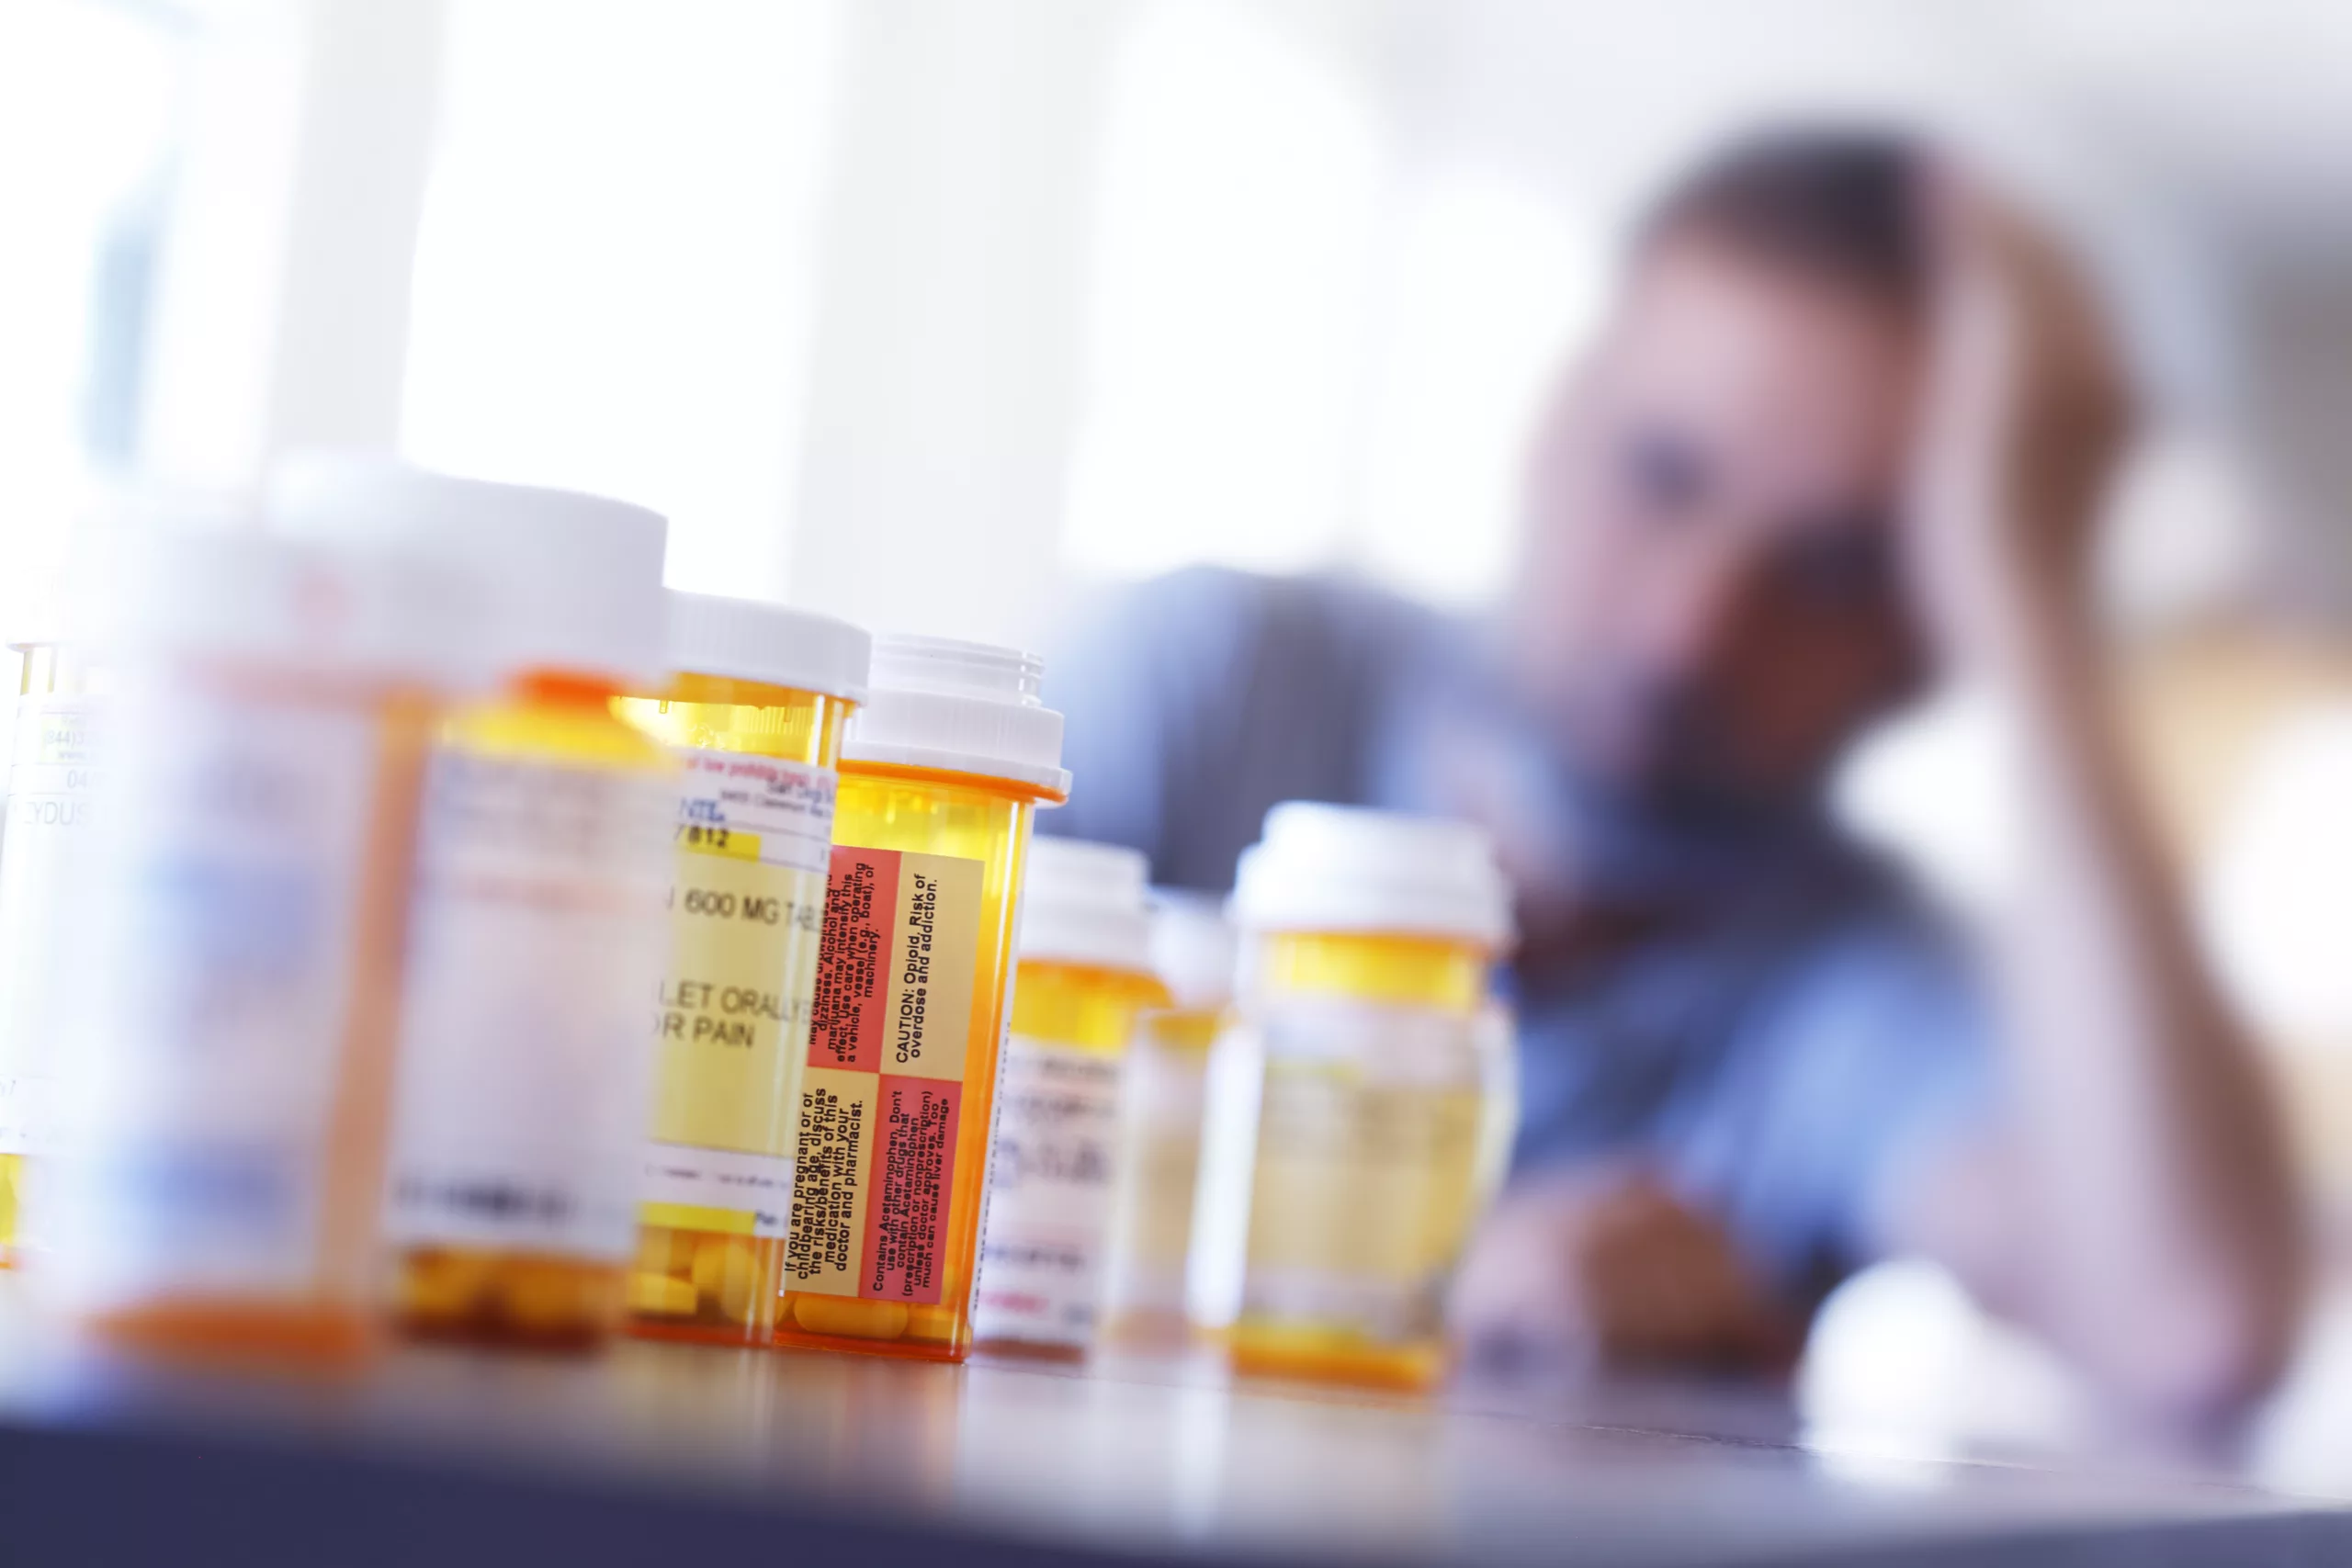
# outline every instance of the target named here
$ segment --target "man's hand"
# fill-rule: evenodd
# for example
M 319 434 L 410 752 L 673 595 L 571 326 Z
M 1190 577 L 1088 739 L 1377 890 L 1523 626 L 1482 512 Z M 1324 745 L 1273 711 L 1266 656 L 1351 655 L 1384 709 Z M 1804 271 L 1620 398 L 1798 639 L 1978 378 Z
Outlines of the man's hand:
M 1988 678 L 2012 725 L 2021 856 L 2033 876 L 1983 935 L 2000 1020 L 2005 1101 L 2000 1122 L 1887 1201 L 1898 1244 L 1944 1261 L 1984 1300 L 2014 1310 L 2126 1404 L 2181 1420 L 2233 1413 L 2271 1384 L 2291 1348 L 2307 1261 L 2294 1182 L 2264 1070 L 2212 982 L 2146 813 L 2111 698 L 2089 600 L 2093 535 L 2132 425 L 2131 402 L 2094 296 L 2052 240 L 1981 187 L 1946 173 L 1928 195 L 1936 260 L 1935 313 L 1914 541 L 1924 604 L 1951 656 Z
M 2070 635 L 2086 624 L 2095 528 L 2133 424 L 2132 404 L 2106 321 L 2086 279 L 2053 238 L 2018 209 L 1957 173 L 1944 170 L 1923 195 L 1934 258 L 1930 358 L 1915 520 L 1920 592 L 1946 652 L 1967 664 L 2009 664 L 2018 638 L 2046 632 L 2053 616 Z
M 1752 1282 L 1720 1223 L 1685 1204 L 1652 1174 L 1608 1169 L 1530 1184 L 1505 1195 L 1477 1236 L 1457 1279 L 1451 1313 L 1455 1336 L 1473 1363 L 1492 1366 L 1540 1362 L 1656 1362 L 1783 1368 L 1798 1348 L 1799 1333 Z

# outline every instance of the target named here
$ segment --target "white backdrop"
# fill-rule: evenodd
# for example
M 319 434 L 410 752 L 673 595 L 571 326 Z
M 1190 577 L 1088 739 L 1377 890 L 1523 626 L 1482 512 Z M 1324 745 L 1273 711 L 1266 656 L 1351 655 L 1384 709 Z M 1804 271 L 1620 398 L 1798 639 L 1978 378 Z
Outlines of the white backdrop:
M 53 531 L 62 483 L 95 460 L 76 445 L 92 271 L 110 213 L 141 189 L 165 193 L 138 347 L 136 466 L 170 477 L 235 484 L 289 445 L 389 446 L 462 470 L 616 491 L 671 514 L 677 581 L 822 604 L 871 622 L 1026 639 L 1043 635 L 1067 581 L 1213 559 L 1272 568 L 1343 565 L 1460 604 L 1488 593 L 1509 566 L 1518 445 L 1539 378 L 1600 308 L 1619 225 L 1647 182 L 1724 127 L 1772 108 L 1886 108 L 1953 128 L 2048 194 L 2105 258 L 2170 408 L 2204 443 L 2203 474 L 2246 450 L 2280 536 L 2253 554 L 2260 570 L 2340 611 L 2352 600 L 2338 419 L 2351 403 L 2352 242 L 2335 216 L 2352 148 L 2352 11 L 2320 1 L 2191 6 L 2097 0 L 1664 0 L 1642 6 L 1521 0 L 216 0 L 131 9 L 88 0 L 21 0 L 2 14 L 0 218 L 40 241 L 0 247 L 0 316 L 40 351 L 0 355 L 0 441 L 15 443 L 14 554 Z M 2161 491 L 2135 580 L 2206 591 L 2222 484 Z

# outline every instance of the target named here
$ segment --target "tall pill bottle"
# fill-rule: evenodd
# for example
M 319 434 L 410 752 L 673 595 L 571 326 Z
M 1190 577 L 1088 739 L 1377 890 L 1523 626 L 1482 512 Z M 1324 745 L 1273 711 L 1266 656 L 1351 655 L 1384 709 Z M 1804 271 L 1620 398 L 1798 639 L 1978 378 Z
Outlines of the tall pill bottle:
M 671 677 L 660 694 L 620 699 L 616 710 L 670 748 L 681 765 L 669 906 L 671 944 L 654 1015 L 655 1089 L 640 1190 L 640 1230 L 628 1290 L 632 1331 L 650 1337 L 765 1346 L 774 1335 L 799 1119 L 799 1097 L 823 919 L 842 732 L 851 710 L 865 697 L 872 641 L 864 630 L 827 616 L 750 601 L 672 592 L 668 596 Z
M 33 1167 L 57 1145 L 59 1108 L 55 1026 L 50 1007 L 62 963 L 56 941 L 74 876 L 70 862 L 86 839 L 96 774 L 92 751 L 92 670 L 85 652 L 62 643 L 52 630 L 8 645 L 20 662 L 7 768 L 5 829 L 0 829 L 0 1268 L 14 1267 L 40 1242 L 22 1229 L 26 1191 Z
M 1463 824 L 1316 804 L 1277 806 L 1238 866 L 1232 911 L 1241 932 L 1240 1039 L 1258 1062 L 1259 1078 L 1239 1307 L 1229 1341 L 1236 1366 L 1247 1371 L 1409 1387 L 1430 1384 L 1443 1371 L 1442 1302 L 1453 1268 L 1488 1198 L 1503 1129 L 1508 1034 L 1489 997 L 1489 975 L 1511 937 L 1508 890 L 1483 831 Z
M 1170 1346 L 1183 1342 L 1190 1331 L 1187 1292 L 1204 1122 L 1205 1073 L 1212 1047 L 1229 1018 L 1236 953 L 1234 934 L 1218 900 L 1186 892 L 1157 891 L 1151 899 L 1150 942 L 1153 969 L 1170 992 L 1170 1006 L 1142 1015 L 1127 1065 L 1105 1305 L 1105 1336 L 1140 1345 Z
M 1167 1006 L 1167 991 L 1152 971 L 1146 857 L 1123 848 L 1042 837 L 1032 845 L 1025 877 L 1010 1030 L 1001 1065 L 975 1318 L 975 1342 L 1069 1359 L 1081 1358 L 1096 1340 L 1119 1167 L 1122 1099 L 1128 1050 L 1147 1012 Z
M 677 768 L 664 746 L 612 712 L 613 699 L 650 687 L 667 668 L 662 518 L 625 502 L 568 492 L 463 480 L 371 460 L 318 457 L 288 464 L 272 483 L 271 509 L 288 529 L 397 540 L 469 567 L 482 583 L 496 687 L 459 705 L 439 723 L 427 769 L 411 917 L 387 1221 L 397 1318 L 412 1336 L 554 1348 L 594 1348 L 620 1327 L 637 1219 L 653 1055 L 647 1031 L 671 942 L 667 912 Z
M 371 1341 L 405 905 L 419 787 L 436 702 L 466 645 L 463 600 L 449 579 L 424 564 L 276 538 L 256 529 L 146 533 L 116 540 L 86 624 L 111 676 L 99 749 L 100 778 L 81 896 L 65 905 L 66 984 L 51 1006 L 69 1067 L 65 1143 L 36 1194 L 37 1278 L 74 1319 L 98 1337 L 161 1351 L 336 1360 L 358 1355 Z
M 876 636 L 868 703 L 854 714 L 844 743 L 825 924 L 806 1067 L 778 1343 L 959 1361 L 972 1344 L 970 1312 L 1000 1050 L 1012 978 L 1018 903 L 1035 809 L 1066 799 L 1069 777 L 1060 766 L 1061 716 L 1040 704 L 1041 660 L 1013 649 L 924 637 Z

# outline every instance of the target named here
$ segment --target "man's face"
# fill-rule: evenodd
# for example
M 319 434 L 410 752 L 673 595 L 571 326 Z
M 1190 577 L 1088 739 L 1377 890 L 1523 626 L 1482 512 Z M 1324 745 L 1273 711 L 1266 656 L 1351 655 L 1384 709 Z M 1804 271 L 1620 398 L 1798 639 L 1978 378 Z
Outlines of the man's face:
M 1514 627 L 1521 673 L 1580 768 L 1600 785 L 1646 807 L 1712 813 L 1772 810 L 1806 798 L 1846 739 L 1906 692 L 1916 674 L 1913 634 L 1902 596 L 1895 539 L 1917 367 L 1916 344 L 1893 308 L 1697 238 L 1666 241 L 1643 259 L 1594 361 L 1552 409 L 1532 468 L 1530 532 Z

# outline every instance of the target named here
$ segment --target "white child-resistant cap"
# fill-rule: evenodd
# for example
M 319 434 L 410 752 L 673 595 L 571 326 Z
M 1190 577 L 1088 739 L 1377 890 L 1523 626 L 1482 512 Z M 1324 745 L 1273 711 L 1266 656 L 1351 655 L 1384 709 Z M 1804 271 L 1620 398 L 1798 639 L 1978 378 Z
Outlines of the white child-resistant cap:
M 14 573 L 6 583 L 0 583 L 0 648 L 19 651 L 60 642 L 64 635 L 65 605 L 60 573 L 43 572 L 38 577 L 31 573 Z
M 490 666 L 503 677 L 537 669 L 601 677 L 631 685 L 650 684 L 667 671 L 666 610 L 661 584 L 667 525 L 660 514 L 623 502 L 570 491 L 454 478 L 378 457 L 310 453 L 286 459 L 271 474 L 266 505 L 270 519 L 290 533 L 423 552 L 468 570 L 481 581 L 487 600 L 484 636 Z
M 473 673 L 475 601 L 465 578 L 446 566 L 419 557 L 318 540 L 295 540 L 266 533 L 256 519 L 242 527 L 111 527 L 89 535 L 76 552 L 68 615 L 71 637 L 106 658 L 130 660 L 223 660 L 284 667 L 291 672 L 403 680 L 456 687 Z
M 1045 960 L 1152 974 L 1150 919 L 1147 897 L 1148 864 L 1142 853 L 1121 847 L 1039 836 L 1030 844 L 1023 886 L 1018 953 L 1023 960 Z
M 865 630 L 834 617 L 763 602 L 670 590 L 667 594 L 669 656 L 673 671 L 762 682 L 863 703 L 866 696 L 873 638 Z
M 1233 997 L 1238 946 L 1235 932 L 1218 900 L 1204 894 L 1155 888 L 1150 894 L 1152 965 L 1178 1006 L 1193 1010 L 1212 1010 L 1225 1006 Z
M 1449 820 L 1309 802 L 1286 802 L 1269 811 L 1258 843 L 1241 856 L 1231 908 L 1238 925 L 1252 931 L 1301 931 L 1432 936 L 1470 941 L 1499 951 L 1513 936 L 1509 886 L 1496 863 L 1489 836 L 1475 826 Z
M 68 615 L 67 583 L 68 557 L 74 544 L 62 550 L 54 545 L 37 560 L 15 559 L 31 552 L 12 550 L 8 569 L 0 572 L 0 646 L 16 651 L 62 641 Z
M 1044 661 L 1035 655 L 1007 648 L 930 637 L 885 633 L 874 637 L 869 696 L 849 721 L 842 753 L 844 760 L 971 773 L 1027 784 L 1057 800 L 1069 790 L 1069 773 L 1060 766 L 1063 717 L 1038 698 Z
M 95 481 L 64 508 L 65 528 L 37 529 L 26 548 L 11 550 L 6 570 L 0 570 L 0 644 L 19 650 L 87 637 L 100 622 L 111 626 L 119 618 L 102 602 L 123 542 L 182 531 L 259 531 L 251 498 L 219 490 L 132 479 Z

